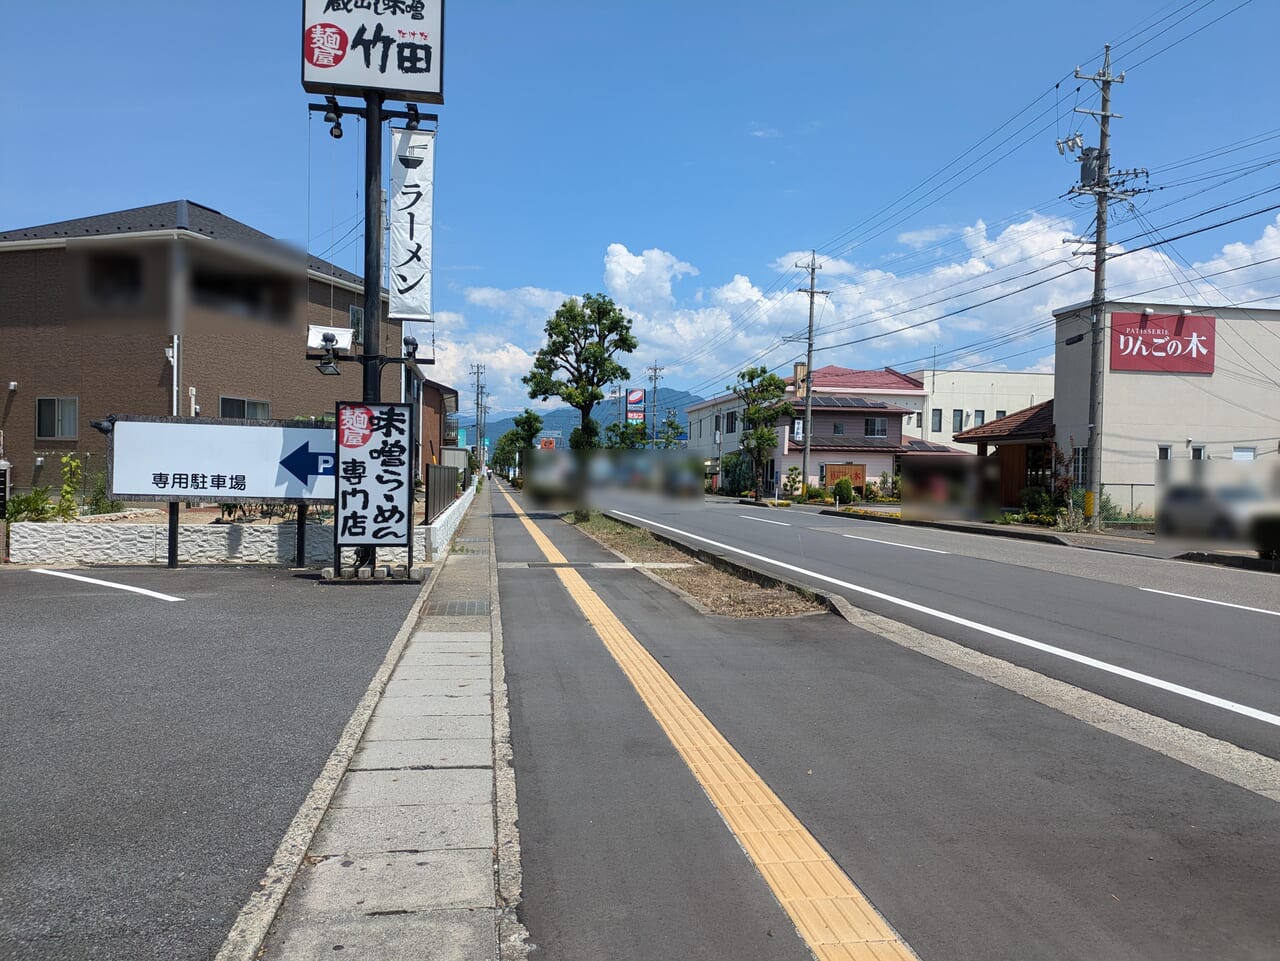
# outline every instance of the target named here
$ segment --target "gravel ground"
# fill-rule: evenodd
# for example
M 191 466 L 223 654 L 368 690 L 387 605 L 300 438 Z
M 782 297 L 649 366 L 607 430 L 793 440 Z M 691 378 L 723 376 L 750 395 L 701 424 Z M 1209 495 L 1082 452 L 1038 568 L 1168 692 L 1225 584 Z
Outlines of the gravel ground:
M 705 564 L 680 549 L 657 539 L 648 531 L 627 525 L 594 512 L 586 523 L 575 523 L 569 514 L 565 519 L 597 541 L 637 563 L 683 563 L 691 566 L 679 568 L 655 568 L 653 573 L 693 597 L 713 614 L 742 618 L 793 616 L 825 611 L 823 606 L 787 588 L 765 586 Z

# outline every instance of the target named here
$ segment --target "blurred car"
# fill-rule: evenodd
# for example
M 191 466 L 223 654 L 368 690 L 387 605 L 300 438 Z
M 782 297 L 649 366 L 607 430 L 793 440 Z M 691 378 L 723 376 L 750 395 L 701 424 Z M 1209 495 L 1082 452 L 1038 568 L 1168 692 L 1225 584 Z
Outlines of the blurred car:
M 1234 484 L 1214 487 L 1192 483 L 1177 483 L 1167 487 L 1157 507 L 1156 526 L 1157 534 L 1229 541 L 1253 547 L 1264 557 L 1271 556 L 1280 548 L 1280 500 L 1266 497 L 1258 487 L 1247 484 Z

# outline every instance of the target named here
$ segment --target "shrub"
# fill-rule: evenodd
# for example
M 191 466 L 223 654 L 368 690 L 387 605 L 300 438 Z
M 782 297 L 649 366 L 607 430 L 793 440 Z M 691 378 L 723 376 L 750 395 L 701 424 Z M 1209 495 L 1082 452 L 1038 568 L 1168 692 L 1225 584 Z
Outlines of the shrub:
M 826 493 L 824 489 L 818 486 L 814 486 L 806 489 L 805 494 L 805 499 L 809 501 L 823 501 L 826 497 Z
M 83 469 L 79 460 L 73 453 L 67 453 L 60 457 L 63 478 L 58 501 L 55 509 L 57 517 L 64 521 L 71 521 L 77 517 L 79 512 L 76 496 L 81 486 L 83 478 Z
M 92 490 L 88 502 L 90 513 L 96 515 L 120 512 L 123 508 L 123 503 L 111 498 L 107 490 L 105 472 L 97 472 L 91 476 Z
M 50 487 L 34 487 L 30 493 L 11 497 L 8 502 L 6 512 L 6 519 L 9 523 L 24 521 L 47 521 L 53 519 L 57 510 L 50 496 Z
M 1046 490 L 1038 487 L 1026 487 L 1021 492 L 1021 500 L 1025 512 L 1030 514 L 1047 515 L 1054 513 L 1052 497 Z
M 841 477 L 835 484 L 833 488 L 833 494 L 836 500 L 841 503 L 851 503 L 853 499 L 853 488 L 851 479 L 847 477 Z

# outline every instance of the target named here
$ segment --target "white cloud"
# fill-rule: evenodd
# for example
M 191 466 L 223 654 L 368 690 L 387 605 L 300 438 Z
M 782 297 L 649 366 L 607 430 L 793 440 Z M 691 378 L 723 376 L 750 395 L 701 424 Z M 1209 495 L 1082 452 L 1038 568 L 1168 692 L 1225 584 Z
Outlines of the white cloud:
M 899 243 L 917 250 L 933 245 L 944 239 L 955 235 L 957 231 L 954 227 L 944 226 L 937 226 L 907 231 L 899 234 L 896 239 Z
M 672 282 L 680 277 L 699 274 L 697 269 L 667 252 L 656 248 L 644 250 L 641 254 L 632 254 L 622 243 L 612 243 L 607 248 L 604 260 L 604 282 L 606 290 L 615 299 L 639 310 L 658 308 L 673 303 Z
M 774 128 L 757 126 L 749 132 L 752 137 L 764 139 L 777 139 L 783 136 L 781 132 Z

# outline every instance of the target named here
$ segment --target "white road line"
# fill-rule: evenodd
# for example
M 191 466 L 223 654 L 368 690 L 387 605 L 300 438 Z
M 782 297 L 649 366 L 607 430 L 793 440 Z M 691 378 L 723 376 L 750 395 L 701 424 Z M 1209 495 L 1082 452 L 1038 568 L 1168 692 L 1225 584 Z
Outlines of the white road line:
M 1280 716 L 1087 656 L 1050 645 L 965 618 L 779 561 L 614 509 L 611 513 L 654 527 L 662 529 L 784 569 L 791 571 L 899 606 L 1109 673 L 1279 727 Z
M 1280 611 L 1272 610 L 1241 605 L 1199 597 L 1149 588 L 1141 588 L 1142 591 L 1185 599 L 1257 613 L 1275 616 L 1280 616 Z
M 140 594 L 169 602 L 176 602 L 184 600 L 178 597 L 172 596 L 142 588 L 101 580 L 69 573 L 44 569 L 33 569 L 31 572 L 70 579 L 92 584 Z
M 908 549 L 943 554 L 949 554 L 949 552 L 945 551 L 887 541 L 874 538 L 864 537 L 848 534 L 842 534 L 841 536 L 848 538 L 874 542 L 876 543 Z
M 738 515 L 739 517 L 753 521 L 776 525 L 779 526 L 792 526 L 791 524 L 748 515 Z

